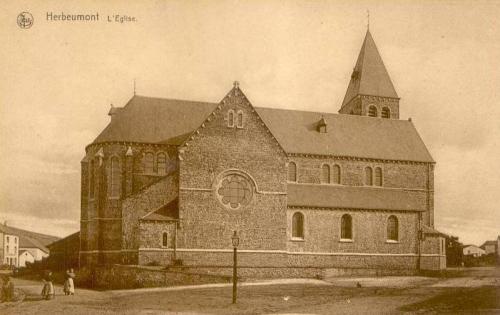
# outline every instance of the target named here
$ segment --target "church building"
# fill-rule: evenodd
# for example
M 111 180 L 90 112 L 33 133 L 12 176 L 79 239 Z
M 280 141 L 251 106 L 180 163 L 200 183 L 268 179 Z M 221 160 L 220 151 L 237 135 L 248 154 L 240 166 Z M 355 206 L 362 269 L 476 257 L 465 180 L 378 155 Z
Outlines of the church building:
M 355 270 L 382 273 L 414 273 L 420 270 L 438 270 L 446 267 L 444 236 L 434 229 L 434 161 L 411 120 L 401 120 L 399 114 L 399 98 L 369 30 L 366 35 L 338 114 L 259 107 L 249 101 L 237 81 L 219 103 L 199 102 L 134 95 L 124 107 L 111 107 L 109 124 L 85 150 L 86 154 L 81 163 L 81 223 L 80 266 L 115 264 L 135 265 L 158 264 L 215 273 L 227 273 L 232 265 L 232 236 L 235 230 L 239 238 L 239 266 L 244 273 L 265 276 L 313 276 L 325 271 L 340 272 Z

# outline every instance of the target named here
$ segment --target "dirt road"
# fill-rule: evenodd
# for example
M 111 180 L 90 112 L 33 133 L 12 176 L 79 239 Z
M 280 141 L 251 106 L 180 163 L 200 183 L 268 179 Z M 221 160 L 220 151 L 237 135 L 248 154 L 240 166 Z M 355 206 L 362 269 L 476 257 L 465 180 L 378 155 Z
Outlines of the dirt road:
M 75 296 L 62 296 L 62 288 L 57 288 L 58 294 L 54 300 L 44 301 L 39 298 L 41 284 L 31 281 L 16 279 L 16 286 L 26 292 L 27 298 L 24 302 L 0 305 L 0 314 L 198 314 L 351 314 L 399 314 L 403 312 L 420 313 L 465 313 L 480 312 L 484 314 L 500 314 L 500 280 L 499 269 L 472 270 L 462 277 L 452 278 L 400 277 L 360 278 L 340 278 L 327 282 L 317 280 L 269 282 L 264 284 L 242 285 L 239 289 L 237 305 L 231 305 L 231 287 L 226 284 L 218 286 L 177 289 L 167 288 L 150 290 L 110 291 L 102 292 L 79 289 Z

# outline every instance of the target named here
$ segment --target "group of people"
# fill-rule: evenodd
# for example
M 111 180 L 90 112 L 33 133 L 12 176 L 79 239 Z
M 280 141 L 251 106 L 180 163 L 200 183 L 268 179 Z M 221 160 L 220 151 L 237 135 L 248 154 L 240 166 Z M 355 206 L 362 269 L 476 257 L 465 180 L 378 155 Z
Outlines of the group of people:
M 1 289 L 0 294 L 0 302 L 10 302 L 14 300 L 14 283 L 9 275 L 1 275 L 0 278 Z M 55 291 L 53 281 L 53 275 L 51 271 L 47 271 L 42 275 L 43 287 L 41 294 L 43 299 L 49 300 L 55 298 Z M 65 280 L 63 288 L 64 295 L 75 295 L 75 288 L 74 283 L 75 273 L 73 269 L 68 269 L 65 274 Z
M 53 283 L 53 279 L 52 272 L 46 271 L 42 279 L 44 284 L 41 294 L 43 298 L 47 300 L 51 299 L 55 297 L 55 291 Z M 74 282 L 75 274 L 73 269 L 66 270 L 65 279 L 63 290 L 65 295 L 74 295 L 75 291 Z

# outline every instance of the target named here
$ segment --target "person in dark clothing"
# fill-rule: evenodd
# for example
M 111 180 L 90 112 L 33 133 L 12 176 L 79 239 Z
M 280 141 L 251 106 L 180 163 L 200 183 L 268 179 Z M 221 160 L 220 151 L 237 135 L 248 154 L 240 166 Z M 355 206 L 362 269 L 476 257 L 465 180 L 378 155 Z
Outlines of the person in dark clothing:
M 5 276 L 3 280 L 2 289 L 2 302 L 9 302 L 13 300 L 14 294 L 14 285 L 10 277 L 9 276 Z

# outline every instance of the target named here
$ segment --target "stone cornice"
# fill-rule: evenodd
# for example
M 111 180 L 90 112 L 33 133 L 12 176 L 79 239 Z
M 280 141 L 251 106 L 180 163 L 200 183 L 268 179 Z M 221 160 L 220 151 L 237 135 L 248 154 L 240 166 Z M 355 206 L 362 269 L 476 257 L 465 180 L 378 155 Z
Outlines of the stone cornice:
M 321 207 L 313 206 L 291 205 L 287 205 L 287 209 L 294 209 L 300 210 L 298 209 L 307 210 L 328 210 L 349 211 L 361 211 L 372 212 L 376 211 L 389 212 L 397 212 L 414 213 L 425 212 L 428 210 L 419 210 L 415 209 L 411 210 L 397 209 L 368 209 L 364 208 L 336 207 Z
M 347 102 L 342 105 L 341 106 L 340 110 L 341 110 L 348 105 L 354 100 L 360 98 L 366 98 L 375 99 L 379 101 L 387 101 L 398 100 L 398 102 L 401 98 L 397 97 L 399 98 L 388 97 L 371 95 L 363 94 L 357 94 L 357 95 L 353 97 Z
M 90 147 L 96 146 L 98 147 L 103 146 L 101 147 L 119 144 L 120 145 L 125 145 L 140 146 L 145 147 L 143 146 L 162 147 L 171 147 L 176 148 L 180 146 L 178 145 L 171 144 L 153 143 L 141 142 L 121 141 L 106 141 L 102 142 L 88 144 L 85 148 L 86 153 L 87 151 Z
M 330 159 L 342 160 L 355 161 L 373 162 L 384 163 L 408 164 L 414 165 L 417 164 L 422 165 L 426 165 L 430 164 L 433 165 L 437 163 L 435 162 L 412 161 L 404 160 L 382 159 L 375 158 L 357 157 L 352 156 L 334 155 L 333 154 L 329 155 L 318 154 L 300 153 L 287 153 L 287 157 L 303 157 L 307 158 Z

